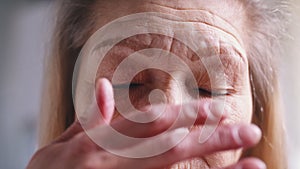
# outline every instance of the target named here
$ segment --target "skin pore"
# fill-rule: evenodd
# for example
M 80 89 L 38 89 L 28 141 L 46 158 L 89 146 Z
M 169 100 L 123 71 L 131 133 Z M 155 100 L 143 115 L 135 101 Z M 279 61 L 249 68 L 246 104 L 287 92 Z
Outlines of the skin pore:
M 220 58 L 224 66 L 224 70 L 228 86 L 221 86 L 226 92 L 226 105 L 229 116 L 221 124 L 244 123 L 250 123 L 252 115 L 252 104 L 247 57 L 244 52 L 243 35 L 242 30 L 246 28 L 244 20 L 246 16 L 241 7 L 238 1 L 219 1 L 193 0 L 185 1 L 141 0 L 113 1 L 104 1 L 95 6 L 93 10 L 97 13 L 98 19 L 95 20 L 95 28 L 92 32 L 113 20 L 126 15 L 143 12 L 157 12 L 175 15 L 181 17 L 187 22 L 192 22 L 201 32 L 212 39 L 207 39 L 208 43 L 217 44 L 211 52 L 220 53 Z M 144 34 L 131 37 L 121 42 L 110 50 L 99 67 L 98 77 L 105 77 L 110 80 L 116 68 L 125 57 L 139 50 L 149 48 L 161 48 L 177 55 L 190 67 L 196 79 L 199 89 L 204 89 L 204 93 L 200 93 L 200 99 L 212 100 L 205 92 L 211 92 L 209 77 L 201 61 L 192 59 L 195 54 L 188 48 L 180 42 L 173 38 L 160 35 L 150 34 Z M 165 92 L 167 96 L 166 101 L 171 104 L 177 104 L 178 88 L 177 90 L 174 80 L 184 82 L 189 80 L 184 71 L 179 76 L 175 71 L 170 75 L 158 70 L 149 70 L 142 72 L 135 77 L 131 83 L 140 85 L 130 89 L 130 98 L 133 105 L 137 108 L 141 108 L 149 104 L 148 95 L 154 89 L 159 89 Z M 223 167 L 237 162 L 241 154 L 241 150 L 231 150 L 224 152 L 220 152 L 207 156 L 192 159 L 174 164 L 169 168 L 206 168 Z M 115 96 L 116 102 L 122 99 L 122 94 L 115 88 Z M 190 102 L 193 99 L 189 93 L 179 93 Z M 169 69 L 175 69 L 177 65 L 172 65 Z M 114 87 L 119 84 L 113 84 Z

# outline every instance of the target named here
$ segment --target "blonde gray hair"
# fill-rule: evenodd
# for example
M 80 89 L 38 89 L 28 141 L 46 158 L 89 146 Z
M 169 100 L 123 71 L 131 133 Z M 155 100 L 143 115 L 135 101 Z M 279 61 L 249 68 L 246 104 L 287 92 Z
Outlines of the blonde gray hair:
M 268 168 L 277 169 L 287 169 L 285 149 L 285 137 L 284 126 L 282 118 L 283 113 L 280 107 L 280 100 L 278 82 L 278 68 L 277 61 L 281 54 L 281 38 L 285 35 L 287 3 L 284 1 L 269 2 L 261 0 L 239 0 L 246 11 L 248 28 L 244 37 L 245 46 L 249 61 L 249 69 L 251 82 L 253 102 L 253 123 L 257 124 L 263 131 L 263 138 L 258 146 L 244 152 L 242 156 L 255 156 L 260 158 L 267 163 Z M 47 67 L 46 65 L 43 95 L 43 100 L 41 109 L 40 132 L 40 146 L 45 146 L 62 133 L 74 120 L 74 107 L 72 97 L 72 75 L 75 63 L 81 49 L 87 39 L 92 33 L 92 29 L 95 25 L 91 21 L 94 15 L 92 7 L 96 0 L 64 0 L 59 3 L 60 7 L 57 14 L 56 27 L 54 31 L 53 42 L 53 46 L 50 57 L 46 59 Z

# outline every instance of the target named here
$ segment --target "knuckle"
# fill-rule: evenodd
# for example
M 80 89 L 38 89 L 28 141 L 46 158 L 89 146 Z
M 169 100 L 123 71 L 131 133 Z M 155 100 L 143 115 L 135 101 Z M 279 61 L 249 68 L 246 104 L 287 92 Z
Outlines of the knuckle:
M 238 129 L 239 131 L 239 127 L 233 127 L 231 130 L 231 139 L 232 143 L 236 146 L 242 146 L 244 144 L 240 137 L 239 133 Z
M 111 157 L 114 157 L 105 152 L 102 153 L 92 153 L 86 156 L 82 162 L 79 168 L 82 169 L 98 169 L 102 168 L 109 169 L 115 169 L 119 168 L 118 166 L 117 159 Z
M 97 167 L 94 161 L 92 160 L 87 159 L 85 160 L 80 164 L 78 165 L 78 169 L 97 169 Z
M 238 135 L 237 131 L 238 127 L 234 126 L 225 126 L 220 130 L 218 130 L 216 137 L 216 141 L 218 145 L 222 146 L 224 148 L 234 148 L 241 145 L 242 144 Z
M 226 126 L 222 128 L 217 131 L 215 139 L 216 140 L 216 144 L 222 146 L 227 146 L 232 144 L 232 133 L 230 128 Z
M 74 137 L 76 138 L 73 139 L 71 143 L 72 147 L 72 153 L 79 154 L 86 153 L 91 151 L 95 149 L 95 143 L 85 134 L 81 134 Z
M 175 146 L 170 150 L 169 149 L 168 153 L 171 154 L 171 158 L 175 158 L 173 157 L 176 156 L 176 158 L 184 158 L 191 157 L 191 156 L 193 152 L 191 151 L 187 151 L 190 149 L 190 145 L 194 144 L 188 139 L 187 139 L 183 142 L 177 143 L 173 143 L 175 144 L 171 146 Z

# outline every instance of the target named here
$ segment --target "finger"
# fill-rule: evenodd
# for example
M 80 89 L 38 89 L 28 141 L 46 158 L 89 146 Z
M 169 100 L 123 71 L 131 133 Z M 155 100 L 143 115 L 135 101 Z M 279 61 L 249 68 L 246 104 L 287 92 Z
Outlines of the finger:
M 128 168 L 132 168 L 135 166 L 141 166 L 141 168 L 158 168 L 168 166 L 177 162 L 191 158 L 205 156 L 217 152 L 222 151 L 243 148 L 247 148 L 253 146 L 258 143 L 261 137 L 261 131 L 256 126 L 252 125 L 229 125 L 225 126 L 220 126 L 207 141 L 201 144 L 198 141 L 200 133 L 198 129 L 192 131 L 183 141 L 178 144 L 172 149 L 160 155 L 148 158 L 140 159 L 136 159 L 124 158 L 121 166 L 125 166 Z M 137 145 L 141 148 L 144 147 L 143 151 L 150 151 L 156 146 L 163 147 L 170 143 L 173 144 L 175 140 L 174 139 L 164 138 L 166 140 L 159 140 L 160 142 L 147 143 L 143 143 L 147 146 Z
M 260 159 L 254 158 L 247 158 L 245 159 L 244 159 L 238 162 L 238 163 L 225 168 L 223 169 L 266 169 L 266 164 L 262 161 Z
M 95 127 L 96 126 L 101 126 L 101 125 L 110 123 L 111 120 L 114 112 L 114 102 L 112 85 L 110 83 L 107 79 L 102 78 L 97 81 L 96 86 L 96 90 L 91 101 L 91 104 L 87 107 L 83 113 L 77 113 L 77 117 L 79 121 L 85 130 L 88 130 Z
M 204 100 L 201 100 L 181 105 L 153 105 L 150 111 L 143 113 L 132 113 L 132 117 L 129 119 L 156 119 L 149 123 L 136 123 L 130 120 L 120 117 L 111 123 L 111 125 L 114 129 L 123 134 L 130 137 L 136 137 L 136 138 L 153 136 L 165 131 L 181 127 L 189 127 L 196 124 L 201 125 L 206 122 L 208 124 L 217 123 L 225 118 L 227 114 L 225 110 L 223 102 L 216 102 L 212 103 L 211 101 Z
M 101 114 L 103 118 L 103 121 L 109 124 L 113 116 L 115 103 L 113 95 L 113 89 L 111 84 L 107 79 L 103 78 L 102 78 L 97 81 L 96 91 L 97 95 L 97 101 L 100 111 Z
M 167 105 L 167 107 L 160 117 L 153 122 L 149 123 L 135 123 L 129 120 L 122 118 L 123 119 L 118 119 L 112 122 L 112 127 L 108 125 L 104 125 L 95 127 L 87 131 L 87 135 L 97 144 L 103 148 L 108 147 L 112 149 L 121 149 L 130 147 L 145 141 L 145 139 L 139 139 L 142 138 L 146 138 L 151 137 L 166 130 L 170 131 L 177 128 L 184 127 L 190 127 L 196 124 L 196 125 L 203 124 L 208 121 L 209 122 L 205 124 L 211 124 L 220 122 L 216 119 L 221 119 L 226 116 L 226 113 L 223 113 L 221 107 L 216 104 L 211 104 L 207 101 L 199 101 L 179 106 L 180 105 Z M 141 118 L 138 116 L 143 116 L 143 118 L 148 118 L 153 119 L 154 116 L 160 115 L 161 111 L 160 105 L 155 105 L 150 112 L 138 114 L 134 113 L 134 117 Z M 218 103 L 223 105 L 225 103 Z
M 90 111 L 89 115 L 90 114 L 96 115 L 94 114 L 99 112 L 97 107 L 99 104 L 99 108 L 103 118 L 99 118 L 97 115 L 98 118 L 92 118 L 94 117 L 93 115 L 91 119 L 97 119 L 97 122 L 90 120 L 89 121 L 90 124 L 86 126 L 102 125 L 101 124 L 105 123 L 103 122 L 110 123 L 114 110 L 114 102 L 112 85 L 110 83 L 107 79 L 102 78 L 97 81 L 96 89 L 98 105 L 94 101 L 88 110 L 89 111 Z M 76 118 L 73 124 L 58 138 L 53 142 L 62 142 L 67 141 L 77 134 L 83 131 L 83 129 L 78 119 Z M 88 128 L 87 126 L 86 129 Z
M 70 127 L 60 136 L 52 143 L 64 142 L 67 141 L 73 137 L 77 134 L 83 131 L 83 129 L 81 125 L 77 119 L 76 119 Z

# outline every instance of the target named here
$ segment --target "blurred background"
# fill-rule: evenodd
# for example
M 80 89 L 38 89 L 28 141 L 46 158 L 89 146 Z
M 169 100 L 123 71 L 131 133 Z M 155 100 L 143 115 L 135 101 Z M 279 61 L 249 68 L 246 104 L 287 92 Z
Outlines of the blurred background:
M 51 0 L 0 0 L 0 99 L 0 169 L 21 169 L 25 167 L 37 146 L 37 124 L 40 102 L 40 95 L 43 72 L 43 61 L 45 54 L 49 48 L 51 32 L 53 27 L 53 19 L 54 9 Z M 300 80 L 299 76 L 300 68 L 300 56 L 299 52 L 300 46 L 300 0 L 292 0 L 292 13 L 291 17 L 292 21 L 288 31 L 292 38 L 286 39 L 285 45 L 286 55 L 282 57 L 281 63 L 281 84 L 285 110 L 286 114 L 285 119 L 287 126 L 288 141 L 289 163 L 290 169 L 300 169 Z

